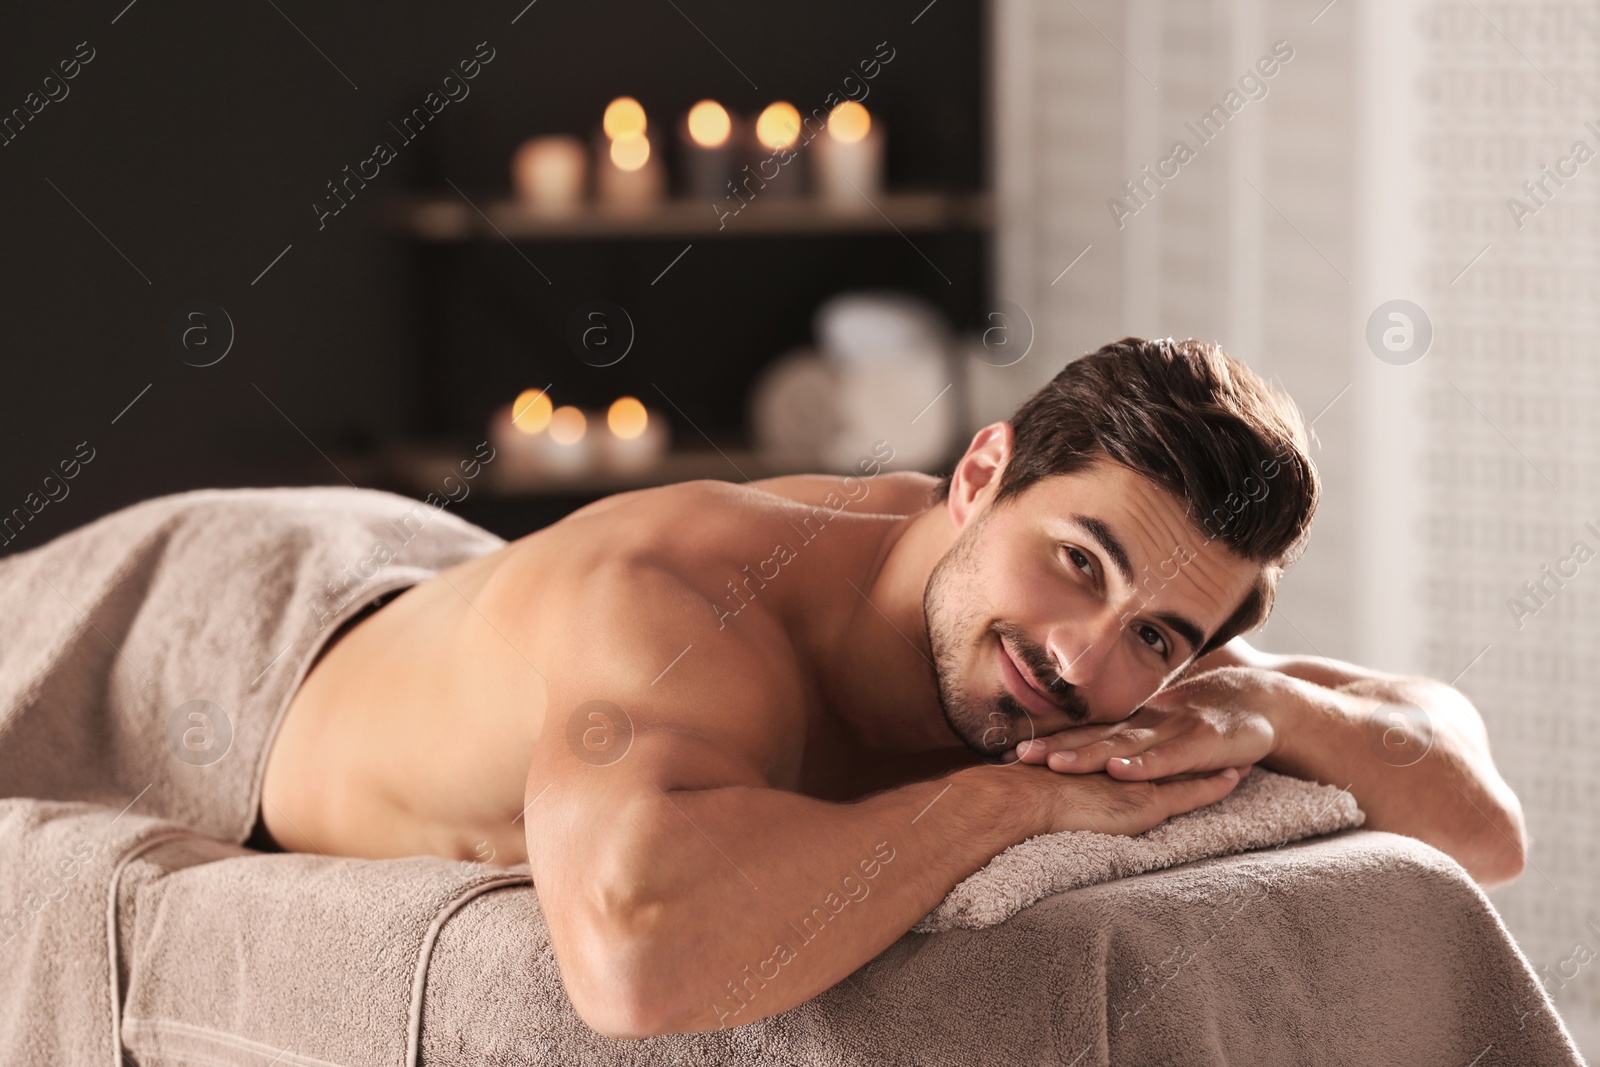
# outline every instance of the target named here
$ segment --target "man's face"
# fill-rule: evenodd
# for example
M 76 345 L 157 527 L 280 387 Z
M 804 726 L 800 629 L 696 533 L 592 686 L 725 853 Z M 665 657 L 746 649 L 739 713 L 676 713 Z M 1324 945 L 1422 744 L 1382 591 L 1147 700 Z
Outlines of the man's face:
M 1241 604 L 1261 566 L 1240 558 L 1189 524 L 1180 500 L 1125 467 L 1106 459 L 1081 472 L 1047 478 L 995 509 L 985 500 L 932 571 L 923 605 L 945 718 L 958 737 L 979 756 L 994 757 L 1020 742 L 1080 724 L 1113 722 L 1127 717 L 1176 675 Z

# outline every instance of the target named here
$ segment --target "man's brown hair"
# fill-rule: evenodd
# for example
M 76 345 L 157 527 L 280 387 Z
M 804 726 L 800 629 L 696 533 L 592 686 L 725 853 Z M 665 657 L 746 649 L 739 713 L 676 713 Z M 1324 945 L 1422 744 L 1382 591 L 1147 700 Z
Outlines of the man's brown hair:
M 1186 504 L 1191 524 L 1209 540 L 1219 539 L 1234 555 L 1262 565 L 1261 575 L 1241 605 L 1199 652 L 1203 654 L 1258 626 L 1268 618 L 1281 572 L 1301 554 L 1320 495 L 1320 479 L 1308 453 L 1308 434 L 1294 402 L 1214 343 L 1128 337 L 1071 362 L 1012 415 L 1013 453 L 1002 472 L 993 505 L 998 506 L 1046 477 L 1073 473 L 1108 458 L 1146 478 Z M 948 498 L 949 474 L 933 490 L 937 501 Z

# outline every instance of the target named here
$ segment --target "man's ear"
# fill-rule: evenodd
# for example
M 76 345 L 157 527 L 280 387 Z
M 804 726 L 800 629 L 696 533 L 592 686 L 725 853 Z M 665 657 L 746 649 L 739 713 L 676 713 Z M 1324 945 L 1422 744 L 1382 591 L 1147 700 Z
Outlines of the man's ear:
M 976 433 L 965 453 L 952 472 L 950 489 L 946 504 L 953 525 L 959 530 L 987 506 L 997 491 L 1001 474 L 1012 457 L 1013 430 L 1009 422 L 1001 421 L 985 426 Z

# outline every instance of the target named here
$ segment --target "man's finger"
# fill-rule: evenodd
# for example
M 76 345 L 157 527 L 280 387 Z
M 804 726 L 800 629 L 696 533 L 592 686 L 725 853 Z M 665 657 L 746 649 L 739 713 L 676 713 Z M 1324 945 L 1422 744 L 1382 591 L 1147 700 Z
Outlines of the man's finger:
M 1050 753 L 1080 748 L 1114 735 L 1119 731 L 1121 724 L 1097 724 L 1089 726 L 1072 727 L 1023 742 L 1018 747 L 1019 755 L 1026 763 L 1043 764 Z
M 1191 734 L 1157 743 L 1141 752 L 1107 757 L 1105 769 L 1109 776 L 1124 780 L 1139 780 L 1158 779 L 1189 772 L 1219 770 L 1214 764 L 1209 766 Z
M 1167 818 L 1203 807 L 1221 799 L 1230 793 L 1241 779 L 1240 769 L 1229 767 L 1207 776 L 1156 784 L 1157 809 L 1164 813 L 1163 818 Z
M 1109 737 L 1076 747 L 1063 746 L 1049 751 L 1044 762 L 1052 769 L 1064 772 L 1079 773 L 1105 770 L 1111 758 L 1132 756 L 1143 752 L 1160 741 L 1160 735 L 1154 730 L 1146 728 L 1121 730 Z

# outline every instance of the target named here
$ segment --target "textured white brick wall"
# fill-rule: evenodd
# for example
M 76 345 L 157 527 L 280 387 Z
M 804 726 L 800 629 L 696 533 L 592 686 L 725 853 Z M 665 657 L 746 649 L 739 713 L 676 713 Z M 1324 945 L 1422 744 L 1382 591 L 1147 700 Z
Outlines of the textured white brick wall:
M 995 169 L 999 199 L 998 295 L 1026 307 L 1037 331 L 1033 353 L 1017 367 L 989 372 L 1003 393 L 1020 400 L 1073 356 L 1129 333 L 1213 338 L 1288 389 L 1313 424 L 1327 492 L 1308 555 L 1285 580 L 1278 613 L 1260 640 L 1269 649 L 1310 651 L 1458 681 L 1484 714 L 1500 768 L 1522 799 L 1535 841 L 1529 873 L 1493 897 L 1590 1057 L 1600 1056 L 1600 650 L 1600 533 L 1600 448 L 1600 4 L 1560 2 L 1305 0 L 995 0 Z M 1393 297 L 1420 303 L 1436 329 L 1432 349 L 1421 361 L 1398 367 L 1377 360 L 1363 337 L 1369 313 Z M 1295 57 L 1204 146 L 1188 128 L 1280 39 L 1291 43 Z M 1118 227 L 1105 203 L 1182 138 L 1197 155 Z M 1515 620 L 1508 602 L 1582 540 L 1597 552 L 1530 617 Z M 1536 205 L 1521 188 L 1581 140 L 1597 154 Z M 1539 207 L 1518 229 L 1506 199 Z
M 1420 591 L 1429 631 L 1422 652 L 1427 670 L 1446 674 L 1488 648 L 1461 682 L 1490 721 L 1498 762 L 1523 801 L 1535 839 L 1530 873 L 1495 899 L 1539 972 L 1549 974 L 1557 1002 L 1594 1057 L 1600 1054 L 1600 961 L 1579 966 L 1579 943 L 1600 954 L 1600 787 L 1600 566 L 1569 564 L 1578 574 L 1550 590 L 1536 616 L 1515 618 L 1510 600 L 1537 606 L 1520 588 L 1560 561 L 1579 539 L 1600 553 L 1600 539 L 1583 522 L 1600 523 L 1600 231 L 1600 157 L 1574 170 L 1518 228 L 1507 200 L 1538 206 L 1521 188 L 1580 141 L 1600 155 L 1600 93 L 1600 6 L 1591 3 L 1479 3 L 1426 3 L 1417 14 L 1422 66 L 1416 89 L 1424 118 L 1417 148 L 1425 179 L 1414 200 L 1423 231 L 1424 273 L 1438 338 L 1419 420 L 1429 429 L 1421 481 L 1427 491 L 1422 539 L 1428 564 Z

